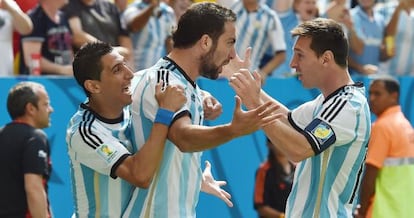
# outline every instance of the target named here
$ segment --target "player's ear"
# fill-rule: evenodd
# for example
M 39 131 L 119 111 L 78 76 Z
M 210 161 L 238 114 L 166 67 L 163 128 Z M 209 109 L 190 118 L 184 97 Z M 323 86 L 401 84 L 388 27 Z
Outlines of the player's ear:
M 321 60 L 322 64 L 326 64 L 332 61 L 334 61 L 334 53 L 333 55 L 332 51 L 328 50 L 324 52 L 321 56 Z
M 99 81 L 95 80 L 85 80 L 84 82 L 84 86 L 86 90 L 87 90 L 91 93 L 98 93 L 100 92 L 100 88 Z
M 213 41 L 211 37 L 207 34 L 205 34 L 201 37 L 200 41 L 202 49 L 208 52 L 209 50 L 210 52 L 210 50 L 213 45 Z

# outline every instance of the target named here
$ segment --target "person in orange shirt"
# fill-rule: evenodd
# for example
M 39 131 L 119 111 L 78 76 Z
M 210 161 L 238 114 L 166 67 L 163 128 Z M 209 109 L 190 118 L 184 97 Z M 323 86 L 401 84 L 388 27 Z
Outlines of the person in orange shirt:
M 370 217 L 411 217 L 414 212 L 414 207 L 411 206 L 414 199 L 414 130 L 410 123 L 404 115 L 399 104 L 400 87 L 398 81 L 389 77 L 381 77 L 373 80 L 369 89 L 369 100 L 371 111 L 377 116 L 377 120 L 372 124 L 372 131 L 365 165 L 366 169 L 362 182 L 360 204 L 360 208 L 356 211 L 355 218 Z

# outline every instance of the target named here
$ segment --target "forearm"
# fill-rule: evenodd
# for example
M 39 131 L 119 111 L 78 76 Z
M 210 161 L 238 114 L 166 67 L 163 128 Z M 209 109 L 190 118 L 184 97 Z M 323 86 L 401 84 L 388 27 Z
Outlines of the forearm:
M 49 74 L 68 75 L 66 76 L 73 75 L 73 73 L 71 70 L 72 66 L 70 65 L 63 65 L 57 64 L 46 59 L 42 57 L 40 63 L 41 71 L 46 73 Z
M 148 139 L 139 151 L 133 155 L 133 164 L 134 168 L 133 172 L 138 180 L 139 182 L 135 185 L 142 188 L 147 188 L 150 184 L 155 173 L 161 162 L 165 145 L 166 139 L 168 132 L 168 126 L 160 123 L 154 123 L 150 135 Z
M 261 102 L 266 102 L 270 101 L 274 102 L 281 107 L 274 113 L 279 113 L 286 114 L 290 111 L 287 107 L 277 100 L 273 98 L 269 95 L 263 90 L 261 90 L 260 94 L 260 98 Z
M 363 179 L 362 180 L 361 189 L 360 194 L 361 192 L 360 201 L 360 208 L 358 209 L 358 213 L 364 218 L 372 202 L 373 197 L 375 193 L 375 183 L 377 175 L 378 170 L 379 169 L 369 164 L 366 164 L 366 168 Z
M 88 33 L 83 30 L 81 21 L 79 17 L 73 17 L 68 20 L 71 29 L 73 33 L 73 45 L 78 48 L 79 48 L 85 43 L 91 42 L 98 41 L 98 39 Z
M 83 31 L 80 31 L 73 34 L 73 43 L 75 47 L 80 48 L 83 44 L 93 42 L 98 41 L 98 39 L 91 35 Z
M 364 71 L 364 70 L 363 66 L 354 60 L 354 59 L 350 57 L 349 56 L 348 61 L 349 68 L 351 68 L 359 72 L 360 73 L 365 74 Z
M 275 69 L 281 64 L 285 61 L 286 57 L 286 55 L 284 51 L 280 51 L 276 53 L 273 58 L 260 69 L 261 74 L 263 75 L 263 74 L 267 76 L 271 74 L 273 71 Z
M 132 21 L 127 24 L 130 31 L 135 32 L 141 31 L 147 24 L 150 18 L 154 12 L 153 12 L 156 7 L 156 5 L 151 4 L 146 8 L 139 14 L 132 19 Z
M 314 155 L 314 151 L 313 151 L 311 146 L 305 137 L 291 126 L 286 118 L 281 118 L 273 123 L 263 128 L 266 135 L 272 142 L 276 146 L 293 162 L 299 162 L 309 157 Z
M 364 43 L 358 36 L 353 27 L 351 27 L 349 28 L 349 32 L 348 39 L 349 37 L 350 46 L 351 50 L 355 52 L 356 54 L 361 55 L 363 53 L 364 47 Z
M 22 35 L 26 35 L 32 32 L 33 28 L 33 24 L 29 16 L 27 16 L 24 12 L 19 9 L 21 8 L 17 8 L 10 11 L 10 12 L 13 18 L 13 26 L 16 31 Z
M 47 217 L 47 205 L 46 194 L 43 189 L 36 191 L 39 193 L 27 193 L 27 199 L 28 207 L 32 218 L 43 218 Z
M 25 177 L 25 188 L 27 200 L 28 208 L 30 213 L 33 218 L 43 218 L 47 217 L 48 213 L 47 195 L 46 194 L 43 184 L 43 180 L 41 175 L 33 174 L 25 174 L 24 179 Z
M 400 14 L 403 9 L 401 6 L 397 6 L 395 9 L 390 21 L 389 22 L 386 27 L 385 30 L 385 36 L 394 36 L 396 33 L 399 20 L 399 18 Z
M 169 139 L 183 152 L 194 152 L 201 151 L 213 148 L 219 145 L 229 141 L 239 135 L 235 132 L 234 132 L 230 124 L 225 124 L 212 127 L 207 126 L 195 125 L 188 125 L 184 128 L 169 134 Z

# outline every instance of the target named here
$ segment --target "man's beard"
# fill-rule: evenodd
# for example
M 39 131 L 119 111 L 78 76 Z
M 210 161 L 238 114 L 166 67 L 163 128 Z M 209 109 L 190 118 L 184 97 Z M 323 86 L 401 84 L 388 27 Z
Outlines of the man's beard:
M 214 54 L 213 55 L 215 48 L 214 50 L 207 53 L 206 55 L 201 57 L 200 74 L 204 77 L 215 80 L 216 79 L 217 79 L 220 72 L 219 71 L 219 67 L 213 64 L 212 62 Z

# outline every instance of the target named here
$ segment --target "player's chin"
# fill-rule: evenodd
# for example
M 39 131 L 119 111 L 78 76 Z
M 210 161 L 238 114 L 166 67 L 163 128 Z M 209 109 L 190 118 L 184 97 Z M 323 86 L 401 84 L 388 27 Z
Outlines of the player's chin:
M 128 94 L 126 94 L 122 96 L 123 101 L 124 105 L 128 105 L 132 103 L 132 95 Z
M 219 76 L 220 73 L 216 73 L 218 74 L 209 75 L 211 76 L 209 78 L 213 80 L 216 80 Z

